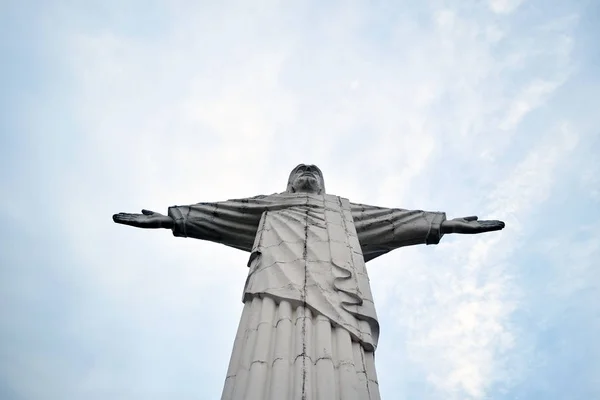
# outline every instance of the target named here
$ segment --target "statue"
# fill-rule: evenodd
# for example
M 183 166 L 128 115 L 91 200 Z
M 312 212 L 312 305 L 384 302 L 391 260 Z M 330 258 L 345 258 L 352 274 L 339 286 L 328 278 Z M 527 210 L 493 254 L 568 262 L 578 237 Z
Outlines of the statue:
M 473 234 L 504 229 L 503 221 L 481 221 L 475 216 L 446 220 L 445 213 L 386 208 L 352 203 L 346 198 L 326 194 L 322 172 L 316 166 L 300 164 L 291 171 L 285 193 L 219 202 L 170 207 L 167 216 L 144 209 L 141 214 L 118 213 L 113 216 L 114 222 L 141 228 L 171 228 L 173 235 L 213 241 L 249 252 L 248 273 L 243 296 L 244 308 L 235 341 L 221 399 L 246 399 L 259 400 L 306 399 L 375 400 L 380 398 L 373 356 L 380 332 L 365 263 L 399 247 L 420 244 L 437 244 L 445 233 Z

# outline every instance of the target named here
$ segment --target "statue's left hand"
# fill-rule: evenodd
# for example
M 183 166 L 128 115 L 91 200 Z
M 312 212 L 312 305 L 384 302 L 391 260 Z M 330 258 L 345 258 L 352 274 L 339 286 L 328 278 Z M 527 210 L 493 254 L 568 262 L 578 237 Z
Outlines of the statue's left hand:
M 441 228 L 443 233 L 450 233 L 473 234 L 499 230 L 503 229 L 505 225 L 504 221 L 494 220 L 478 220 L 478 216 L 468 216 L 470 217 L 458 218 L 447 220 L 442 223 Z
M 148 228 L 152 229 L 161 228 L 165 228 L 170 229 L 173 225 L 173 220 L 168 216 L 159 213 L 144 209 L 141 214 L 121 213 L 113 215 L 113 221 L 116 223 L 142 228 Z

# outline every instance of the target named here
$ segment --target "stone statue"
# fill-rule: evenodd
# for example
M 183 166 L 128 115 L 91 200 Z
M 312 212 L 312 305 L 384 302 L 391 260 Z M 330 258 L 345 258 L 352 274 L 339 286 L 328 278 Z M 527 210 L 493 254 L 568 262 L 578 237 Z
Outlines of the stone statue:
M 219 202 L 170 207 L 167 216 L 143 209 L 141 214 L 118 213 L 112 217 L 115 222 L 142 228 L 172 228 L 173 235 L 213 241 L 249 252 L 249 270 L 243 297 L 244 307 L 225 382 L 222 399 L 280 400 L 287 399 L 306 399 L 374 400 L 380 398 L 373 356 L 380 332 L 365 263 L 396 248 L 418 244 L 437 244 L 443 235 L 449 233 L 473 234 L 503 229 L 503 221 L 479 221 L 476 216 L 447 220 L 444 213 L 379 207 L 352 203 L 346 198 L 326 194 L 322 172 L 316 166 L 301 164 L 292 170 L 285 193 Z

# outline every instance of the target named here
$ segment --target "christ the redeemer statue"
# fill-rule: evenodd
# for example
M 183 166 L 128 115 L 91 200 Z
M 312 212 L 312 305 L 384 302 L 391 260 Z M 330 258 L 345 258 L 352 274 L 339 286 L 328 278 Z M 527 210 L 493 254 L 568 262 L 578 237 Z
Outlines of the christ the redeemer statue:
M 478 221 L 476 216 L 447 220 L 444 213 L 379 207 L 352 203 L 347 199 L 325 193 L 323 175 L 317 166 L 300 164 L 290 173 L 286 192 L 237 200 L 170 207 L 167 216 L 146 210 L 139 214 L 120 213 L 113 216 L 115 222 L 142 228 L 171 228 L 174 235 L 212 241 L 249 252 L 248 273 L 243 296 L 244 308 L 235 341 L 221 399 L 274 400 L 299 399 L 306 400 L 380 400 L 374 357 L 379 335 L 379 327 L 365 263 L 396 248 L 418 244 L 437 244 L 445 233 L 478 233 L 503 229 L 502 221 Z

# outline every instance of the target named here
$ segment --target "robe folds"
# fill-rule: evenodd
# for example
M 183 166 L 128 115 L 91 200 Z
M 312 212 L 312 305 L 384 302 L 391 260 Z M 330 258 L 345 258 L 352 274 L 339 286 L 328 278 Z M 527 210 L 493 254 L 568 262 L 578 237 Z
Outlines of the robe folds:
M 219 202 L 169 207 L 169 216 L 174 220 L 173 235 L 213 241 L 250 252 L 248 277 L 245 285 L 243 299 L 245 305 L 226 380 L 223 399 L 297 398 L 302 399 L 379 399 L 373 357 L 379 335 L 379 327 L 365 262 L 396 248 L 416 244 L 437 244 L 442 236 L 440 227 L 445 218 L 445 213 L 384 208 L 351 203 L 345 199 L 332 194 L 285 193 Z

